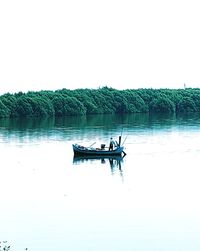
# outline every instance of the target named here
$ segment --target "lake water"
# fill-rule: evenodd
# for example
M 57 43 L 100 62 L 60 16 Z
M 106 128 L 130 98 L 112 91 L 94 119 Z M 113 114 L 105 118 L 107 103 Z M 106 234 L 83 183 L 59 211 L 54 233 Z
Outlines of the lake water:
M 159 251 L 200 251 L 200 203 L 199 199 L 200 187 L 200 116 L 194 115 L 166 117 L 142 115 L 118 116 L 109 116 L 72 117 L 53 119 L 0 120 L 0 153 L 1 158 L 0 173 L 0 241 L 6 241 L 13 251 L 21 251 L 27 248 L 31 251 L 64 251 L 68 250 L 77 251 L 116 251 L 120 250 Z M 121 133 L 127 155 L 122 159 L 73 159 L 72 143 L 98 146 L 102 143 L 108 144 L 111 136 L 116 139 Z

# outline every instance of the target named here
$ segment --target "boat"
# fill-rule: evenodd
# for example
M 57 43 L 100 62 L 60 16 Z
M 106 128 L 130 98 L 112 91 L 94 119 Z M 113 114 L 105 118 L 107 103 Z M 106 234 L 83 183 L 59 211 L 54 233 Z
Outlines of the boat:
M 86 155 L 103 156 L 107 156 L 120 155 L 125 154 L 123 146 L 117 146 L 115 149 L 111 150 L 99 148 L 90 147 L 86 147 L 78 144 L 73 144 L 73 150 L 75 155 Z
M 112 156 L 121 155 L 125 156 L 127 154 L 124 151 L 124 147 L 120 145 L 121 141 L 121 135 L 119 138 L 119 143 L 117 143 L 115 147 L 111 150 L 110 149 L 105 147 L 105 144 L 101 144 L 101 147 L 99 148 L 95 148 L 91 146 L 90 147 L 86 147 L 78 144 L 74 144 L 72 145 L 74 153 L 74 155 L 91 156 Z

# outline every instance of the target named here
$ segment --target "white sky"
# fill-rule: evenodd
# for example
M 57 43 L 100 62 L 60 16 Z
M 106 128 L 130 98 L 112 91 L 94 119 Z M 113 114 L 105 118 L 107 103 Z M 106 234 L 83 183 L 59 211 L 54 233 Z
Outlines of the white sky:
M 72 89 L 85 87 L 94 88 L 106 85 L 117 89 L 134 88 L 183 88 L 184 83 L 189 87 L 200 87 L 200 4 L 199 0 L 106 0 L 0 0 L 0 93 L 8 92 L 46 89 L 51 90 L 66 88 Z

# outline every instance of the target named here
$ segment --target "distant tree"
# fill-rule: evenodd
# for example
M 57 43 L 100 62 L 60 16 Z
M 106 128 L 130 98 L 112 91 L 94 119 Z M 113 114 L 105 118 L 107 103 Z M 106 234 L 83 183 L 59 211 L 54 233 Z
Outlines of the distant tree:
M 10 111 L 7 107 L 8 106 L 4 105 L 2 101 L 0 99 L 0 118 L 9 117 Z
M 196 108 L 195 103 L 191 98 L 187 97 L 184 97 L 178 102 L 177 107 L 177 112 L 180 113 L 196 112 L 197 110 L 197 106 Z
M 55 111 L 55 115 L 58 116 L 75 115 L 82 115 L 86 114 L 86 109 L 80 101 L 73 97 L 71 97 L 64 95 L 58 94 L 52 99 L 52 103 Z
M 81 102 L 77 100 L 77 99 L 73 97 L 71 98 L 72 97 L 67 97 L 66 99 L 65 97 L 64 113 L 66 115 L 85 115 L 86 113 L 86 109 Z
M 122 93 L 118 91 L 115 91 L 113 92 L 114 96 L 114 100 L 113 105 L 115 109 L 115 113 L 127 113 L 128 109 L 128 102 L 125 96 L 124 97 Z
M 54 108 L 51 101 L 47 98 L 46 99 L 43 95 L 43 97 L 39 97 L 35 96 L 32 100 L 31 104 L 33 109 L 33 112 L 34 116 L 53 116 L 54 114 Z
M 126 98 L 128 104 L 127 107 L 127 112 L 132 113 L 141 113 L 146 112 L 148 111 L 148 107 L 145 103 L 143 99 L 138 94 L 133 90 L 125 90 L 122 95 Z
M 52 104 L 54 108 L 55 114 L 57 116 L 64 116 L 65 112 L 64 108 L 65 102 L 65 98 L 61 95 L 57 94 L 53 97 L 52 102 Z
M 18 97 L 14 103 L 14 106 L 12 111 L 12 115 L 16 117 L 22 117 L 31 116 L 33 115 L 33 111 L 32 107 L 30 103 L 31 103 L 31 98 L 27 97 L 24 95 L 20 95 L 19 98 Z
M 172 113 L 176 110 L 175 109 L 173 102 L 165 96 L 163 96 L 159 97 L 159 98 L 152 101 L 151 102 L 149 106 L 149 111 L 155 113 Z
M 11 113 L 14 108 L 16 100 L 16 97 L 14 95 L 7 93 L 5 94 L 1 96 L 0 95 L 0 99 L 5 106 L 9 109 L 9 116 L 13 115 Z

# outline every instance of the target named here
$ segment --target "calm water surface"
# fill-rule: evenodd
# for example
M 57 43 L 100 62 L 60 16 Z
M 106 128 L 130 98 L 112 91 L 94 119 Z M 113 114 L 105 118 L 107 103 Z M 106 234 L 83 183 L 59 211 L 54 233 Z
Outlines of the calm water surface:
M 138 115 L 129 116 L 95 116 L 79 118 L 70 117 L 61 119 L 0 120 L 0 151 L 1 155 L 0 176 L 0 241 L 7 240 L 13 251 L 21 251 L 27 249 L 33 251 L 71 250 L 76 251 L 128 250 L 153 251 L 157 250 L 192 251 L 200 250 L 200 204 L 199 200 L 200 184 L 200 116 L 194 115 L 178 117 L 157 117 Z M 122 133 L 127 155 L 122 159 L 78 159 L 73 157 L 72 143 L 98 146 L 102 143 L 108 144 L 110 136 L 117 139 Z

